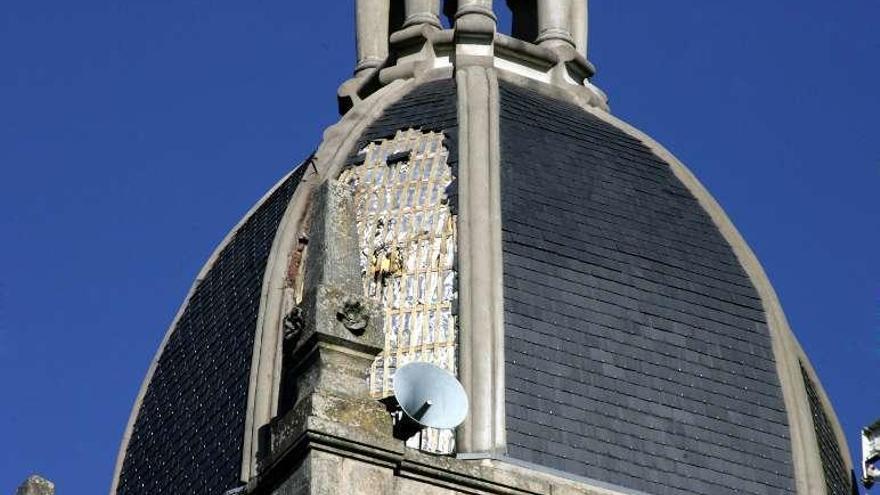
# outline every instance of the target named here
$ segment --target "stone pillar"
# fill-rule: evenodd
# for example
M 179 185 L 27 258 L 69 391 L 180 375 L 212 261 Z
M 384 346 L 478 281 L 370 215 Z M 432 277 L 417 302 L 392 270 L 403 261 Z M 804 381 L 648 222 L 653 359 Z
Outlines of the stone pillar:
M 440 0 L 406 0 L 405 7 L 406 16 L 404 26 L 406 27 L 423 24 L 433 26 L 439 28 L 443 28 L 439 18 L 440 6 Z
M 55 487 L 53 483 L 37 475 L 31 475 L 19 486 L 16 492 L 16 495 L 54 495 L 55 491 Z
M 315 192 L 309 235 L 309 252 L 305 261 L 303 301 L 286 316 L 283 350 L 282 411 L 260 435 L 258 478 L 251 481 L 257 484 L 266 477 L 286 475 L 285 459 L 302 458 L 317 440 L 329 436 L 353 439 L 364 438 L 364 443 L 391 451 L 402 449 L 402 442 L 393 440 L 391 419 L 384 406 L 369 397 L 368 376 L 373 359 L 382 351 L 384 343 L 382 316 L 377 306 L 364 296 L 359 258 L 360 253 L 352 193 L 349 186 L 329 180 Z
M 497 19 L 494 13 L 492 5 L 492 0 L 459 0 L 455 16 L 455 24 L 456 28 L 462 28 L 473 29 L 480 26 L 484 30 L 490 29 L 494 32 Z
M 570 27 L 572 10 L 571 6 L 572 0 L 538 0 L 538 37 L 536 41 L 539 45 L 553 49 L 565 46 L 574 48 L 575 46 Z
M 588 52 L 588 32 L 589 28 L 588 15 L 588 0 L 571 0 L 571 34 L 578 52 L 585 58 L 587 58 Z
M 492 0 L 459 0 L 455 15 L 456 65 L 460 67 L 473 64 L 491 66 L 493 53 L 493 40 L 496 28 L 497 19 L 492 8 Z
M 356 20 L 357 64 L 355 70 L 356 76 L 363 71 L 380 67 L 388 57 L 388 41 L 389 35 L 388 30 L 390 11 L 390 0 L 356 0 Z
M 475 63 L 456 69 L 458 99 L 459 135 L 458 207 L 459 247 L 458 257 L 459 267 L 459 378 L 468 394 L 470 405 L 469 414 L 457 431 L 457 448 L 460 456 L 467 458 L 484 458 L 504 453 L 506 441 L 505 417 L 504 346 L 500 180 L 500 127 L 498 83 L 494 68 Z
M 368 400 L 367 380 L 372 359 L 380 353 L 384 345 L 384 338 L 381 313 L 373 302 L 364 297 L 359 257 L 360 253 L 352 193 L 346 185 L 328 180 L 316 193 L 309 235 L 310 251 L 305 260 L 302 303 L 285 318 L 284 355 L 285 381 L 282 392 L 287 408 L 300 403 L 314 393 L 320 392 Z M 310 362 L 314 358 L 321 359 L 320 363 Z

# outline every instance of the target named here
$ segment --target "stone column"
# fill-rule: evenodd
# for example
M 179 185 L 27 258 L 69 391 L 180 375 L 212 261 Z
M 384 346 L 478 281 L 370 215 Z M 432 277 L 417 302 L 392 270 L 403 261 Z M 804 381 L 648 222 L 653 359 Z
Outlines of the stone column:
M 503 452 L 505 443 L 504 412 L 503 327 L 501 265 L 500 182 L 500 156 L 498 84 L 493 65 L 493 44 L 497 20 L 493 12 L 491 0 L 459 0 L 455 16 L 456 60 L 459 130 L 458 222 L 459 228 L 459 378 L 468 394 L 470 405 L 469 415 L 457 430 L 457 450 L 462 457 L 488 457 Z
M 285 318 L 284 355 L 285 380 L 282 386 L 282 408 L 287 409 L 317 393 L 322 393 L 368 400 L 367 378 L 374 356 L 380 353 L 384 343 L 384 338 L 381 312 L 373 302 L 364 297 L 359 256 L 360 252 L 352 194 L 346 185 L 328 180 L 316 193 L 309 235 L 310 251 L 305 260 L 302 303 Z M 316 365 L 308 360 L 317 357 L 322 362 Z
M 458 190 L 459 260 L 459 377 L 470 399 L 470 413 L 457 431 L 457 450 L 463 458 L 489 457 L 505 452 L 505 421 L 504 342 L 500 180 L 500 129 L 498 83 L 495 69 L 478 63 L 457 68 L 456 77 L 458 94 L 459 150 Z
M 588 18 L 588 0 L 571 0 L 571 34 L 578 52 L 585 58 L 587 58 L 588 48 L 588 31 L 589 27 Z
M 310 444 L 327 435 L 343 438 L 370 438 L 362 443 L 387 450 L 402 449 L 402 443 L 393 440 L 391 420 L 383 405 L 370 398 L 368 387 L 369 370 L 375 356 L 380 353 L 384 344 L 382 317 L 378 307 L 364 296 L 359 258 L 360 253 L 352 194 L 348 185 L 329 180 L 318 188 L 313 200 L 309 234 L 309 252 L 305 261 L 303 301 L 285 317 L 280 414 L 261 432 L 258 473 L 260 477 L 274 471 L 286 458 L 306 455 Z
M 388 28 L 390 12 L 390 0 L 356 0 L 356 20 L 357 64 L 355 70 L 356 76 L 363 71 L 381 66 L 388 57 Z
M 497 19 L 494 13 L 491 0 L 459 0 L 457 9 L 455 15 L 455 29 L 464 33 L 481 33 L 494 35 Z
M 570 27 L 572 10 L 571 5 L 573 0 L 538 0 L 538 37 L 536 41 L 539 45 L 547 47 L 552 49 L 567 46 L 574 48 L 575 44 Z
M 496 29 L 497 20 L 492 7 L 492 0 L 459 0 L 455 16 L 456 58 L 456 65 L 460 67 L 474 64 L 491 66 L 493 51 L 493 40 Z
M 405 6 L 406 18 L 404 23 L 404 27 L 423 24 L 433 26 L 439 28 L 443 28 L 439 18 L 440 4 L 440 0 L 406 0 Z
M 474 14 L 486 16 L 494 20 L 495 18 L 491 0 L 459 0 L 458 2 L 456 14 L 456 19 L 465 15 Z

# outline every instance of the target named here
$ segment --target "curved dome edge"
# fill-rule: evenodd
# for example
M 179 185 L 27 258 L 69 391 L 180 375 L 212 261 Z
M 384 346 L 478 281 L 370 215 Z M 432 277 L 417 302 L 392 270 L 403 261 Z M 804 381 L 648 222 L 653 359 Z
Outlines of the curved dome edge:
M 113 495 L 117 493 L 120 475 L 132 432 L 140 411 L 144 397 L 154 375 L 160 359 L 171 336 L 174 332 L 192 297 L 223 251 L 231 242 L 242 227 L 259 209 L 302 165 L 301 164 L 292 169 L 281 178 L 257 201 L 250 208 L 220 242 L 216 246 L 200 269 L 175 315 L 165 332 L 161 342 L 151 361 L 134 400 L 117 454 L 109 493 Z
M 720 204 L 689 168 L 664 146 L 647 134 L 624 121 L 606 112 L 581 104 L 585 111 L 622 130 L 640 141 L 669 165 L 674 174 L 694 196 L 727 241 L 761 298 L 771 335 L 771 340 L 790 429 L 795 478 L 798 493 L 821 493 L 825 485 L 816 436 L 805 386 L 800 370 L 802 364 L 816 385 L 826 414 L 830 414 L 836 438 L 843 451 L 849 453 L 846 438 L 833 407 L 816 372 L 790 326 L 777 294 L 766 272 L 756 255 Z M 843 455 L 848 470 L 852 469 L 851 460 L 848 455 Z

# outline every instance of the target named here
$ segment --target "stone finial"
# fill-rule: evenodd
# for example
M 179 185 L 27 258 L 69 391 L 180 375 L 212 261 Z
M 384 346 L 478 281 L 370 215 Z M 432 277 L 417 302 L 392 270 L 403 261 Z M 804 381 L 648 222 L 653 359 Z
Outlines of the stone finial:
M 50 481 L 38 475 L 31 475 L 19 486 L 16 492 L 16 495 L 55 495 L 55 485 Z

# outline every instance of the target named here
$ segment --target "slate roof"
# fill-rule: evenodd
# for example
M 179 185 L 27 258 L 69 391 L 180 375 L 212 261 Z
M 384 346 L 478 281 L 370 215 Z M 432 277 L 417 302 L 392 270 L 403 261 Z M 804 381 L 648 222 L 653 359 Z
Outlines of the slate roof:
M 847 495 L 858 494 L 852 483 L 852 476 L 846 467 L 840 446 L 829 419 L 819 397 L 816 386 L 803 365 L 801 365 L 801 371 L 810 405 L 810 410 L 820 450 L 820 457 L 828 495 Z
M 219 255 L 212 267 L 194 292 L 168 340 L 142 401 L 124 458 L 117 491 L 118 495 L 152 495 L 178 493 L 216 495 L 239 485 L 245 417 L 254 336 L 266 263 L 278 225 L 288 203 L 306 168 L 302 166 L 282 183 L 242 226 Z
M 371 142 L 386 139 L 392 139 L 398 131 L 414 129 L 426 132 L 431 131 L 444 133 L 444 146 L 449 152 L 447 162 L 452 170 L 453 177 L 457 177 L 458 165 L 458 132 L 456 83 L 454 79 L 442 79 L 421 84 L 385 109 L 380 117 L 365 129 L 347 163 L 351 165 L 359 162 L 358 152 Z M 457 203 L 457 187 L 454 180 L 447 190 L 451 208 L 455 211 Z
M 507 424 L 509 457 L 651 494 L 778 494 L 794 492 L 788 427 L 765 318 L 759 297 L 732 251 L 706 213 L 667 165 L 637 140 L 575 106 L 508 83 L 501 83 L 501 144 Z
M 708 494 L 782 494 L 794 492 L 788 426 L 761 301 L 730 248 L 704 210 L 666 164 L 636 139 L 570 104 L 506 82 L 500 82 L 507 437 L 509 458 L 638 491 L 661 495 Z M 304 166 L 272 194 L 227 245 L 191 299 L 171 337 L 146 392 L 123 463 L 118 494 L 194 493 L 217 494 L 238 485 L 249 372 L 262 277 L 279 220 L 303 173 Z M 348 162 L 358 163 L 356 152 L 367 144 L 410 128 L 443 132 L 453 174 L 457 176 L 458 132 L 455 80 L 447 79 L 421 84 L 391 106 L 365 130 Z M 809 377 L 805 376 L 831 494 L 841 493 L 841 452 Z M 456 208 L 456 185 L 449 188 L 451 203 Z
M 195 291 L 165 347 L 141 405 L 123 462 L 117 493 L 121 495 L 154 495 L 162 493 L 220 494 L 239 485 L 245 418 L 252 351 L 263 278 L 270 249 L 282 215 L 306 168 L 302 166 L 284 182 L 246 222 L 220 254 L 216 262 Z M 444 144 L 450 152 L 449 162 L 454 171 L 457 160 L 457 112 L 455 83 L 450 79 L 421 85 L 387 108 L 383 115 L 368 127 L 355 151 L 374 140 L 392 137 L 398 129 L 417 129 L 443 131 L 446 137 Z

